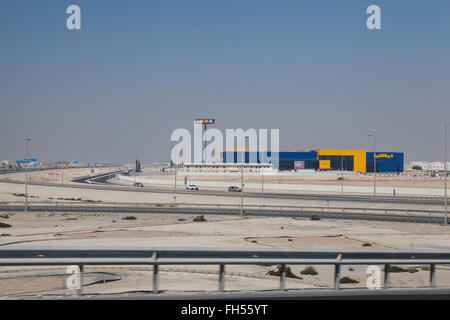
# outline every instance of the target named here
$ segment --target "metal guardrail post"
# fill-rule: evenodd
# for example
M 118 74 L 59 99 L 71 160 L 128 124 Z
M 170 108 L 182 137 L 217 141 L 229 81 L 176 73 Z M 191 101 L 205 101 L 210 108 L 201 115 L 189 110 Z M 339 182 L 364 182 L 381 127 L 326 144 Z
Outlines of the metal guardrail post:
M 79 276 L 80 288 L 76 290 L 76 295 L 78 296 L 82 296 L 83 281 L 83 277 L 84 267 L 83 265 L 79 265 Z
M 219 291 L 222 292 L 224 291 L 225 285 L 225 265 L 221 264 L 220 263 L 219 272 Z
M 159 286 L 158 279 L 158 265 L 156 264 L 154 264 L 153 269 L 153 292 L 156 294 L 160 293 L 159 292 L 159 291 L 158 284 Z
M 389 264 L 385 264 L 384 282 L 384 288 L 387 289 L 389 288 L 390 284 L 390 266 Z
M 433 287 L 433 289 L 436 285 L 436 279 L 435 266 L 436 265 L 432 264 L 430 266 L 430 287 Z
M 286 273 L 286 265 L 284 264 L 281 265 L 280 274 L 280 291 L 285 291 Z
M 334 286 L 336 290 L 339 290 L 340 288 L 340 264 L 335 264 L 334 277 Z

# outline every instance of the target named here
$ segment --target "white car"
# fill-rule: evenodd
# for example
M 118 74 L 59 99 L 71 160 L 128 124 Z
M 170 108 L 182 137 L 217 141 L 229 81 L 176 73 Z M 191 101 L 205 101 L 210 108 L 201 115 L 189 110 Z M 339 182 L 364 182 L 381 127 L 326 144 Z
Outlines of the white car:
M 87 182 L 88 184 L 92 184 L 95 183 L 91 180 L 88 180 Z
M 187 188 L 185 189 L 190 190 L 198 190 L 198 187 L 195 185 L 189 185 L 185 187 Z

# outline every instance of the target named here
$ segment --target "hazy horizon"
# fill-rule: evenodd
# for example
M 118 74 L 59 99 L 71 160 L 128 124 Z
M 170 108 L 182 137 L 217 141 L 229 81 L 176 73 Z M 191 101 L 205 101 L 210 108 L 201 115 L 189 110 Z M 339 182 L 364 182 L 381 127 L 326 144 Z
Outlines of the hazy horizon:
M 169 162 L 171 145 L 170 136 L 173 129 L 184 128 L 192 131 L 194 118 L 207 117 L 216 118 L 215 128 L 280 128 L 280 151 L 347 148 L 373 150 L 373 140 L 367 134 L 376 132 L 378 151 L 405 152 L 405 161 L 443 161 L 443 125 L 450 117 L 450 2 L 444 0 L 428 1 L 293 1 L 205 1 L 122 1 L 52 0 L 45 1 L 5 0 L 0 3 L 0 34 L 2 39 L 0 51 L 0 159 L 16 160 L 25 158 L 25 138 L 32 138 L 29 155 L 43 161 L 132 162 L 138 157 L 142 163 Z M 380 5 L 382 14 L 382 30 L 371 31 L 366 28 L 366 8 L 372 4 Z M 69 31 L 66 27 L 66 9 L 71 3 L 81 7 L 82 29 Z

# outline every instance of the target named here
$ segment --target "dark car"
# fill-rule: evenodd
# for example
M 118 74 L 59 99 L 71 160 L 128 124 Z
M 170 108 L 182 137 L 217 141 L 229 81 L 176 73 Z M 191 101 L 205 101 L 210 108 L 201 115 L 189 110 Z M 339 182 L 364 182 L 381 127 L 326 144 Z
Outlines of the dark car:
M 230 186 L 228 189 L 229 192 L 240 192 L 242 191 L 241 188 L 240 188 L 236 186 Z
M 134 187 L 144 187 L 142 183 L 136 182 L 138 183 L 134 183 Z

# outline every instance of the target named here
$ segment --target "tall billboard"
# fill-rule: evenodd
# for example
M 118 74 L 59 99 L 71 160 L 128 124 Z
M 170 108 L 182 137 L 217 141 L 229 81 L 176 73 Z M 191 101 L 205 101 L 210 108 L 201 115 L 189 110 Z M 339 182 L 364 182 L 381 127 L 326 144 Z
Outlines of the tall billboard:
M 198 124 L 215 124 L 215 119 L 195 119 L 195 122 Z

